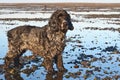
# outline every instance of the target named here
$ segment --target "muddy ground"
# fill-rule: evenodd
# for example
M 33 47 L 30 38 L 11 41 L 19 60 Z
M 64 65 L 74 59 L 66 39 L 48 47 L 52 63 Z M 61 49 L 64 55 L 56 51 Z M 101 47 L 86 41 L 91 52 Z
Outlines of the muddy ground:
M 120 80 L 120 4 L 92 4 L 73 3 L 75 4 L 70 3 L 66 5 L 67 4 L 41 4 L 35 3 L 37 4 L 30 3 L 32 4 L 0 4 L 0 80 L 53 80 Z M 47 23 L 52 13 L 58 9 L 66 9 L 71 16 L 72 20 L 72 22 L 75 28 L 74 31 L 68 31 L 67 35 L 66 36 L 66 45 L 65 49 L 63 53 L 64 66 L 68 71 L 64 73 L 62 72 L 57 72 L 56 65 L 53 66 L 56 70 L 55 74 L 51 74 L 47 73 L 45 69 L 41 65 L 41 64 L 43 60 L 44 59 L 39 56 L 33 56 L 31 51 L 28 50 L 21 58 L 21 62 L 24 66 L 20 69 L 9 69 L 6 72 L 3 68 L 4 62 L 4 58 L 8 50 L 8 44 L 7 37 L 6 35 L 7 31 L 20 25 L 33 25 L 41 27 Z

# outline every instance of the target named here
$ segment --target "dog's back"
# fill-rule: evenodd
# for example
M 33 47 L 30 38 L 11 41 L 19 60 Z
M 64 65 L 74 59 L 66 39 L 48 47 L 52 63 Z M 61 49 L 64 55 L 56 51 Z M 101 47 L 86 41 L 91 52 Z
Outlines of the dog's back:
M 25 26 L 20 26 L 13 29 L 9 30 L 7 34 L 9 42 L 12 38 L 14 40 L 20 38 L 20 35 L 24 33 L 26 33 L 26 34 L 30 32 L 32 28 L 35 28 L 35 26 L 23 25 Z

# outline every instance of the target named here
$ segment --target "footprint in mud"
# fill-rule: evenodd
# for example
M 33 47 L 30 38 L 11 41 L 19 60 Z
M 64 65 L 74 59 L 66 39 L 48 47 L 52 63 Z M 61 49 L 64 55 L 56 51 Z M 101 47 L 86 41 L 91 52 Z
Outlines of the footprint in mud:
M 109 46 L 101 51 L 106 52 L 110 52 L 114 54 L 119 54 L 120 53 L 118 49 L 116 48 L 119 48 L 115 45 L 116 46 Z

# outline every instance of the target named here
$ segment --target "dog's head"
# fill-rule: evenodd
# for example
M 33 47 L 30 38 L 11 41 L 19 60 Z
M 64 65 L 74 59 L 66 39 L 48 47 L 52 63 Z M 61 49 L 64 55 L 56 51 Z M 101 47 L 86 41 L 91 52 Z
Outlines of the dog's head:
M 53 30 L 57 31 L 62 30 L 60 31 L 66 32 L 68 30 L 73 30 L 74 28 L 72 23 L 71 22 L 71 18 L 69 14 L 64 10 L 58 10 L 56 11 L 52 14 L 52 15 L 50 19 L 49 24 L 53 29 Z

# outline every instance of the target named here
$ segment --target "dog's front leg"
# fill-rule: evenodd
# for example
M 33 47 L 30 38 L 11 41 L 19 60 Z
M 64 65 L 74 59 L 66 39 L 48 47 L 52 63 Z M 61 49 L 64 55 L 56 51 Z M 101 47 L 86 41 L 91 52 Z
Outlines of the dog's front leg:
M 64 67 L 63 65 L 62 54 L 58 54 L 57 56 L 56 54 L 55 61 L 56 63 L 59 71 L 67 71 Z
M 54 72 L 53 65 L 53 60 L 52 60 L 48 58 L 44 58 L 44 62 L 43 60 L 42 66 L 44 66 L 49 73 L 52 72 Z

